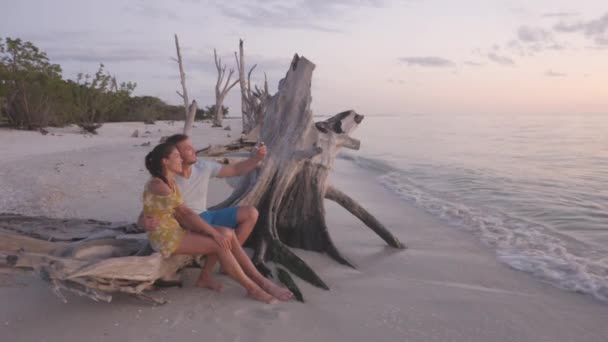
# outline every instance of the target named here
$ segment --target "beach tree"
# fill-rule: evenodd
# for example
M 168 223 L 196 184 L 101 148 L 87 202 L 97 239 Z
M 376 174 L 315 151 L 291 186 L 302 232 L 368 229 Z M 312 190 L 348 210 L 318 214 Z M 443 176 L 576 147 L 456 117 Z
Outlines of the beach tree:
M 0 45 L 0 95 L 3 99 L 1 110 L 10 125 L 17 128 L 36 129 L 47 125 L 49 121 L 53 102 L 53 95 L 61 81 L 61 67 L 50 62 L 46 53 L 42 51 L 32 43 L 19 39 L 5 38 Z
M 110 113 L 107 121 L 138 121 L 153 122 L 156 120 L 179 120 L 183 115 L 183 107 L 171 105 L 165 103 L 159 98 L 151 96 L 131 96 L 120 106 L 117 107 L 112 111 Z
M 210 106 L 205 106 L 205 108 L 197 110 L 197 114 L 199 118 L 200 119 L 209 119 L 213 120 L 217 111 L 216 109 L 216 105 L 214 104 Z M 221 111 L 224 118 L 229 114 L 229 107 L 223 106 L 222 107 Z
M 173 58 L 178 64 L 180 77 L 180 81 L 182 88 L 182 92 L 176 91 L 176 92 L 182 99 L 184 104 L 185 120 L 184 125 L 183 134 L 187 135 L 191 135 L 192 127 L 198 107 L 196 102 L 194 99 L 191 104 L 189 102 L 188 93 L 186 85 L 186 75 L 184 71 L 183 63 L 179 41 L 177 34 L 175 34 L 174 37 L 176 49 L 177 59 Z
M 235 53 L 236 65 L 238 66 L 241 95 L 242 128 L 243 134 L 247 134 L 255 127 L 262 122 L 263 116 L 269 97 L 267 78 L 265 73 L 265 78 L 264 87 L 260 89 L 256 84 L 252 90 L 251 81 L 251 76 L 257 64 L 253 65 L 245 78 L 245 62 L 243 42 L 242 38 L 239 42 L 239 54 Z
M 72 89 L 73 99 L 78 113 L 77 118 L 79 126 L 87 132 L 95 134 L 97 129 L 101 127 L 112 111 L 121 106 L 126 102 L 135 88 L 137 83 L 125 82 L 118 84 L 116 78 L 106 71 L 104 64 L 101 63 L 96 73 L 92 76 L 88 74 L 79 73 Z
M 214 48 L 214 60 L 215 64 L 218 74 L 215 89 L 216 100 L 215 109 L 215 114 L 213 118 L 213 127 L 222 127 L 222 120 L 224 116 L 223 111 L 223 103 L 227 94 L 236 84 L 240 82 L 240 79 L 235 80 L 233 83 L 230 83 L 231 78 L 235 70 L 230 69 L 227 78 L 226 75 L 226 65 L 222 64 L 221 58 L 218 58 L 216 50 Z

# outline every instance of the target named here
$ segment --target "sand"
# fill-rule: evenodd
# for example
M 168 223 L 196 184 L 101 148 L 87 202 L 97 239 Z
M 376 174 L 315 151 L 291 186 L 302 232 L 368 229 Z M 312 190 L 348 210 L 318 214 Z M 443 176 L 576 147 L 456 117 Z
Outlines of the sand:
M 247 299 L 243 290 L 227 277 L 218 275 L 226 290 L 220 294 L 194 287 L 196 270 L 186 271 L 186 287 L 163 290 L 161 294 L 172 302 L 163 306 L 151 306 L 126 296 L 116 296 L 111 303 L 100 303 L 70 295 L 66 305 L 53 295 L 46 283 L 32 276 L 0 275 L 0 341 L 359 341 L 608 341 L 608 305 L 587 296 L 562 290 L 498 262 L 492 250 L 480 243 L 474 235 L 448 226 L 439 220 L 401 200 L 378 183 L 373 174 L 345 160 L 338 160 L 332 178 L 332 183 L 355 198 L 372 212 L 410 248 L 403 251 L 392 250 L 360 222 L 334 203 L 327 203 L 329 229 L 337 245 L 357 266 L 356 270 L 340 265 L 323 255 L 299 250 L 295 251 L 316 270 L 332 289 L 325 292 L 297 279 L 307 303 L 292 302 L 266 305 Z M 105 124 L 97 136 L 83 136 L 74 128 L 51 130 L 50 134 L 5 130 L 0 130 L 0 211 L 59 217 L 78 217 L 117 221 L 133 221 L 141 207 L 140 195 L 147 177 L 142 158 L 162 136 L 179 132 L 182 123 L 159 123 L 153 125 L 138 123 Z M 226 134 L 236 134 L 196 123 L 194 142 L 198 147 L 229 140 Z M 226 197 L 231 189 L 220 180 L 211 183 L 210 203 L 216 203 Z M 134 129 L 151 132 L 144 137 L 130 138 Z M 152 146 L 140 146 L 149 141 Z

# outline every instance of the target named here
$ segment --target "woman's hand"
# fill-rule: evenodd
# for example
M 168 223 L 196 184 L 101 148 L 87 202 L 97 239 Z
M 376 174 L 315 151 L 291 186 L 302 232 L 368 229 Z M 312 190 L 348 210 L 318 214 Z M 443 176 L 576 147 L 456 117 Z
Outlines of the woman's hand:
M 143 225 L 146 231 L 152 231 L 156 229 L 160 224 L 160 219 L 158 216 L 148 215 L 144 215 L 143 221 Z
M 217 232 L 213 237 L 216 242 L 221 247 L 225 250 L 228 251 L 232 249 L 231 242 L 232 244 L 232 240 L 231 236 Z

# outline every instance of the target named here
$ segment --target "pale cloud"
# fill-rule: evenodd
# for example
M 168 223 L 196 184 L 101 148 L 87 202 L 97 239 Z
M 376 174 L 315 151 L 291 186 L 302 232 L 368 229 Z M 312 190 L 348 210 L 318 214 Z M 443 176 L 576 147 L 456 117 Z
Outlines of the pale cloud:
M 504 55 L 500 55 L 494 52 L 491 52 L 487 54 L 488 59 L 498 64 L 504 65 L 507 66 L 514 66 L 515 64 L 514 60 L 509 57 Z
M 506 46 L 511 51 L 516 54 L 523 57 L 524 56 L 529 56 L 533 54 L 531 53 L 523 43 L 516 39 L 513 39 L 508 42 Z
M 233 1 L 227 2 L 219 1 L 215 4 L 220 10 L 223 15 L 237 20 L 244 24 L 257 27 L 272 27 L 315 30 L 326 32 L 342 32 L 342 28 L 335 24 L 328 24 L 327 20 L 333 22 L 348 15 L 349 11 L 359 8 L 365 8 L 369 9 L 385 7 L 388 1 L 378 0 L 287 0 L 254 1 Z
M 558 51 L 563 50 L 567 47 L 564 43 L 558 42 L 553 32 L 540 27 L 522 26 L 517 29 L 517 39 L 509 42 L 508 46 L 521 56 L 529 56 L 542 51 L 549 50 Z
M 594 41 L 597 45 L 604 46 L 608 45 L 608 12 L 598 19 L 587 21 L 580 21 L 573 23 L 560 22 L 553 27 L 556 32 L 567 33 L 582 33 L 585 37 Z
M 527 42 L 536 43 L 541 42 L 545 42 L 553 39 L 551 32 L 537 27 L 521 26 L 517 32 L 517 36 L 520 41 Z
M 441 57 L 431 56 L 417 56 L 413 57 L 403 57 L 399 58 L 399 61 L 410 66 L 435 67 L 450 67 L 455 66 L 455 63 L 447 59 Z

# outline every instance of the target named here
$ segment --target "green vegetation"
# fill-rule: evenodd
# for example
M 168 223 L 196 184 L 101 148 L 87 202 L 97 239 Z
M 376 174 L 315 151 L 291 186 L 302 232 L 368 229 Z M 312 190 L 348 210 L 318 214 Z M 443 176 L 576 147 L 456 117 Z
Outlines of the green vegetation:
M 149 96 L 131 96 L 137 83 L 127 82 L 119 83 L 101 63 L 95 75 L 79 74 L 75 80 L 63 79 L 61 66 L 51 63 L 45 52 L 41 51 L 33 44 L 20 39 L 0 38 L 0 124 L 16 128 L 32 130 L 48 126 L 62 126 L 68 124 L 75 124 L 92 133 L 105 122 L 132 121 L 183 120 L 184 116 L 183 106 L 168 105 L 158 98 Z M 215 106 L 208 106 L 204 109 L 199 109 L 196 114 L 196 119 L 209 119 L 215 110 Z M 228 108 L 224 108 L 224 113 L 228 114 Z

